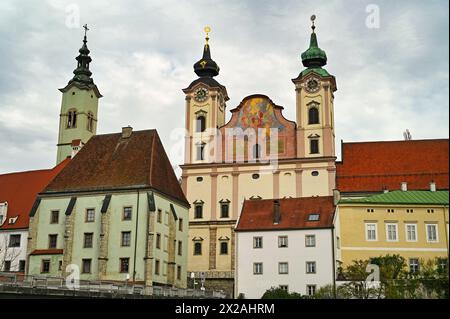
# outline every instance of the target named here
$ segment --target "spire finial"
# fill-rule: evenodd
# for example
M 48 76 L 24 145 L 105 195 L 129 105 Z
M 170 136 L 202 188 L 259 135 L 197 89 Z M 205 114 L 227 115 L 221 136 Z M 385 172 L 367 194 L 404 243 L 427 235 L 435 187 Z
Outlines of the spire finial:
M 208 46 L 209 36 L 209 32 L 211 32 L 211 28 L 209 26 L 205 26 L 204 28 L 204 32 L 206 33 L 205 41 L 206 39 L 206 46 Z
M 84 25 L 83 26 L 83 27 L 85 31 L 85 35 L 84 35 L 86 38 L 87 32 L 89 29 L 87 24 L 86 24 Z
M 312 31 L 314 34 L 315 27 L 314 22 L 316 18 L 316 15 L 313 14 L 310 19 L 312 23 L 311 29 L 312 27 Z

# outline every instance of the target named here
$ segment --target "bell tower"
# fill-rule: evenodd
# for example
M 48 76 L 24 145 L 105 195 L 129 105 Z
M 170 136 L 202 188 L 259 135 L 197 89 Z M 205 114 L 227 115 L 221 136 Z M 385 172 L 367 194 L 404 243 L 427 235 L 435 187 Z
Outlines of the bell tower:
M 185 164 L 198 163 L 206 163 L 212 161 L 207 147 L 208 143 L 212 142 L 218 127 L 225 125 L 225 114 L 226 102 L 229 98 L 225 87 L 213 78 L 218 75 L 220 69 L 216 62 L 211 58 L 209 39 L 210 27 L 204 27 L 206 35 L 202 58 L 194 64 L 194 72 L 200 77 L 193 81 L 188 87 L 184 89 L 186 105 L 185 114 L 186 118 L 185 123 L 186 132 L 185 141 Z
M 334 97 L 334 93 L 337 89 L 336 84 L 335 77 L 323 68 L 327 62 L 326 52 L 319 48 L 314 22 L 315 18 L 315 14 L 311 17 L 312 25 L 312 30 L 309 48 L 301 54 L 302 63 L 305 68 L 298 77 L 292 80 L 295 85 L 296 97 L 297 146 L 297 158 L 330 157 L 335 157 L 334 107 L 333 105 Z
M 62 93 L 62 99 L 59 126 L 59 132 L 57 148 L 57 165 L 66 158 L 74 156 L 79 149 L 97 132 L 98 108 L 98 101 L 102 96 L 91 77 L 92 73 L 89 68 L 92 59 L 89 55 L 90 51 L 87 47 L 87 36 L 88 26 L 84 25 L 85 33 L 82 46 L 79 50 L 79 54 L 76 58 L 77 62 L 77 68 L 73 71 L 74 76 L 64 88 L 59 89 Z

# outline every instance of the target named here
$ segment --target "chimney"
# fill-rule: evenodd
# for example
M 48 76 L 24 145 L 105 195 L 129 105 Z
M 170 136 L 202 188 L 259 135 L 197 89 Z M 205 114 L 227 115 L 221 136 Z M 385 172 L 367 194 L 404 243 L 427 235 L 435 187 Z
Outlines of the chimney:
M 334 206 L 337 206 L 341 198 L 340 193 L 340 191 L 338 189 L 334 189 L 333 192 L 333 202 Z
M 436 184 L 433 180 L 431 183 L 430 181 L 430 191 L 432 192 L 436 192 Z
M 122 138 L 129 138 L 131 136 L 133 128 L 130 126 L 126 126 L 128 127 L 122 127 Z
M 401 185 L 401 191 L 407 191 L 407 182 L 402 182 Z
M 273 203 L 273 212 L 274 216 L 273 223 L 275 224 L 279 224 L 281 220 L 281 218 L 280 205 L 279 200 L 274 200 Z
M 72 140 L 71 146 L 72 150 L 71 156 L 69 157 L 74 158 L 81 149 L 83 146 L 83 144 L 81 140 L 79 139 L 74 139 L 76 140 Z

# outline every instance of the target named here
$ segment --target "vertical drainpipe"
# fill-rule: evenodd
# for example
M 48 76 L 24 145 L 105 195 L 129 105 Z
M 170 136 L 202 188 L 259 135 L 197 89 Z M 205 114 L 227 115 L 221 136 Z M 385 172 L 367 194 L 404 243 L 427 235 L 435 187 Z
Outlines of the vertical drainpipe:
M 446 210 L 447 212 L 449 207 L 444 205 L 443 214 L 444 220 L 444 224 L 445 236 L 447 252 L 447 263 L 449 263 L 449 246 L 448 237 L 447 224 L 448 222 L 446 218 Z
M 136 273 L 136 256 L 137 252 L 138 226 L 139 208 L 139 190 L 137 190 L 137 204 L 136 217 L 135 236 L 134 250 L 133 265 L 133 282 L 135 281 Z
M 331 229 L 332 239 L 332 256 L 333 274 L 333 294 L 335 300 L 336 298 L 336 269 L 335 250 L 335 233 L 334 224 Z

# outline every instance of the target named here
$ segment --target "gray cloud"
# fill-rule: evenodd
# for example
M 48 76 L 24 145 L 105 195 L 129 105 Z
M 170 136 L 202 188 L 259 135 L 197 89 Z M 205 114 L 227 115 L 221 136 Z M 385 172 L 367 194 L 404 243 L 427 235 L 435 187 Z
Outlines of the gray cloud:
M 285 117 L 295 119 L 295 92 L 291 81 L 302 69 L 300 55 L 308 46 L 310 30 L 309 15 L 316 13 L 319 44 L 328 54 L 328 71 L 336 76 L 338 87 L 335 97 L 336 141 L 390 140 L 401 139 L 403 130 L 409 128 L 414 138 L 448 138 L 448 105 L 449 66 L 447 1 L 376 1 L 379 6 L 381 21 L 379 30 L 365 27 L 366 5 L 375 1 L 190 1 L 153 1 L 137 3 L 126 1 L 3 1 L 0 11 L 0 47 L 2 54 L 0 61 L 0 114 L 0 173 L 11 171 L 51 167 L 55 161 L 61 93 L 56 89 L 64 86 L 71 77 L 82 38 L 82 29 L 68 28 L 65 24 L 68 6 L 77 4 L 80 9 L 80 22 L 91 25 L 88 45 L 91 51 L 93 76 L 104 97 L 100 101 L 98 133 L 116 132 L 129 123 L 136 129 L 157 128 L 168 152 L 176 142 L 169 137 L 173 129 L 184 127 L 184 96 L 181 90 L 196 78 L 191 65 L 201 57 L 203 41 L 202 26 L 212 25 L 211 42 L 212 55 L 222 69 L 218 80 L 227 87 L 231 99 L 228 103 L 228 109 L 235 107 L 245 96 L 256 93 L 268 94 L 275 103 L 285 107 Z M 174 156 L 171 163 L 179 165 L 183 158 Z

